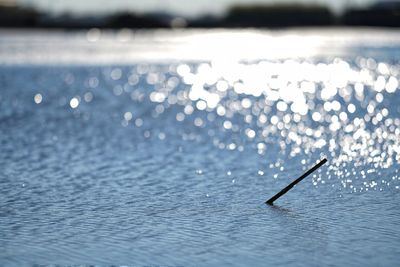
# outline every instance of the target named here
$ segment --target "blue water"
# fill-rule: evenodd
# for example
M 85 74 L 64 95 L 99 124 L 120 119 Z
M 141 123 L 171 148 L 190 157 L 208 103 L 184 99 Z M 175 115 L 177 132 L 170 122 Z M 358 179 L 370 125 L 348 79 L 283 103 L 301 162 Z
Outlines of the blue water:
M 227 64 L 222 61 L 196 61 L 146 62 L 126 64 L 57 64 L 45 62 L 41 64 L 3 64 L 0 70 L 0 266 L 266 266 L 395 266 L 400 261 L 400 212 L 399 208 L 400 116 L 399 100 L 400 58 L 391 47 L 354 47 L 343 58 L 319 55 L 302 58 L 243 61 Z M 264 204 L 267 199 L 325 156 L 329 162 L 270 207 Z

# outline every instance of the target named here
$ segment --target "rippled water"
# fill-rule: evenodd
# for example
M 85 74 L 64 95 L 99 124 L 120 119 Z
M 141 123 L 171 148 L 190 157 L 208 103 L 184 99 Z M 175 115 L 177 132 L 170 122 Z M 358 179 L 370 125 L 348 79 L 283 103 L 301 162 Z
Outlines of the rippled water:
M 120 35 L 87 46 L 96 32 L 90 31 L 77 37 L 71 33 L 58 34 L 55 41 L 41 32 L 35 36 L 53 44 L 47 58 L 30 38 L 13 33 L 0 38 L 1 54 L 7 54 L 0 69 L 0 266 L 9 266 L 94 264 L 100 266 L 122 265 L 133 266 L 263 266 L 268 265 L 331 266 L 394 266 L 400 261 L 400 211 L 398 207 L 400 187 L 400 90 L 400 43 L 390 32 L 381 36 L 392 36 L 382 44 L 360 43 L 364 35 L 356 35 L 348 42 L 333 45 L 325 43 L 323 47 L 333 46 L 331 51 L 346 51 L 334 56 L 318 51 L 313 54 L 272 58 L 264 57 L 239 59 L 227 56 L 171 60 L 155 52 L 151 61 L 133 57 L 130 64 L 116 64 L 118 57 L 100 51 L 113 40 L 119 48 Z M 329 162 L 270 207 L 263 203 L 267 199 L 323 157 Z M 279 37 L 267 32 L 257 32 L 257 39 L 250 31 L 226 32 L 228 41 L 241 36 L 251 37 L 250 41 L 271 40 L 278 44 L 293 33 L 284 31 Z M 79 55 L 87 55 L 88 63 L 76 57 L 55 65 L 56 51 L 63 55 L 71 52 L 60 50 L 59 40 L 69 41 L 72 36 Z M 172 34 L 172 39 L 163 40 L 170 47 L 193 49 L 186 32 Z M 216 40 L 203 32 L 192 33 L 194 39 L 204 36 L 203 42 Z M 137 48 L 137 41 L 147 43 L 140 35 L 124 45 Z M 98 54 L 115 58 L 99 65 L 95 58 Z M 153 42 L 148 42 L 148 54 L 154 53 Z M 300 34 L 292 40 L 309 40 Z M 348 35 L 338 32 L 335 39 Z

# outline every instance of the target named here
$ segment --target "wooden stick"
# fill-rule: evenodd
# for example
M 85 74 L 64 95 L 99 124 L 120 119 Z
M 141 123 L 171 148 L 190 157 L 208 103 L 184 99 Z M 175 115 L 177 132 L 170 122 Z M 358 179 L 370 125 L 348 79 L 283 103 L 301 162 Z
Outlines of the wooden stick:
M 273 202 L 286 193 L 293 187 L 302 180 L 313 172 L 327 162 L 327 159 L 325 158 L 323 159 L 313 167 L 306 172 L 283 189 L 278 193 L 268 200 L 267 199 L 266 204 L 273 205 Z

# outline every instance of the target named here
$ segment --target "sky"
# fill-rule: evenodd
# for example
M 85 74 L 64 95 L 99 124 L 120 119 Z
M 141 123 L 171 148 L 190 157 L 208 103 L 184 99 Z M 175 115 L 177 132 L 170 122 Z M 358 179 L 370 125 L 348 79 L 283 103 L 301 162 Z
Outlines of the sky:
M 124 10 L 140 12 L 156 12 L 161 11 L 176 14 L 182 16 L 187 16 L 191 17 L 206 14 L 212 14 L 217 15 L 222 14 L 226 11 L 228 7 L 234 4 L 241 4 L 262 3 L 266 4 L 279 3 L 294 3 L 292 2 L 303 3 L 320 4 L 329 6 L 335 12 L 339 12 L 348 6 L 364 6 L 377 1 L 371 0 L 15 0 L 20 4 L 32 5 L 46 11 L 55 12 L 69 12 L 77 14 L 94 13 L 106 13 Z

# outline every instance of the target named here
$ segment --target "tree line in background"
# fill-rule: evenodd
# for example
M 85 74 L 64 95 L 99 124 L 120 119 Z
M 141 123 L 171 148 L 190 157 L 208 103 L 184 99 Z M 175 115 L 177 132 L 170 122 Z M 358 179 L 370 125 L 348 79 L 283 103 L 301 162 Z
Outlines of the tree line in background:
M 55 15 L 45 13 L 32 8 L 15 6 L 0 6 L 0 27 L 47 28 L 81 29 L 86 28 L 169 28 L 181 27 L 202 28 L 216 28 L 263 27 L 270 28 L 308 26 L 361 26 L 400 27 L 400 2 L 381 2 L 363 9 L 359 8 L 348 9 L 341 15 L 333 14 L 329 8 L 323 6 L 307 5 L 267 5 L 232 6 L 225 15 L 220 17 L 208 15 L 190 19 L 178 17 L 167 13 L 153 13 L 141 14 L 130 12 L 123 12 L 101 16 L 74 16 L 69 14 Z

